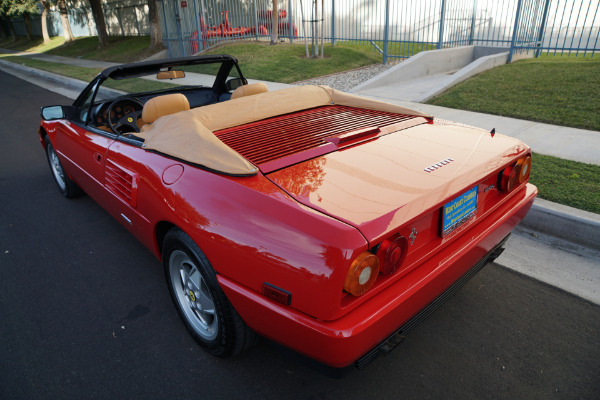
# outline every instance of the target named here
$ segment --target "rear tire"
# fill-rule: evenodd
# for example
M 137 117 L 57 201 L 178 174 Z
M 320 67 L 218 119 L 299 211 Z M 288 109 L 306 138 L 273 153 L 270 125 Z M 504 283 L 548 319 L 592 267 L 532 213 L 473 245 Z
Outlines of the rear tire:
M 217 282 L 216 274 L 205 256 L 193 240 L 178 228 L 172 228 L 164 238 L 162 255 L 165 275 L 170 294 L 186 327 L 194 339 L 210 354 L 223 358 L 234 356 L 250 347 L 256 342 L 257 336 L 244 322 L 228 300 Z
M 47 158 L 53 177 L 62 195 L 68 198 L 74 198 L 83 194 L 83 192 L 75 182 L 71 180 L 65 171 L 49 138 L 46 136 L 44 140 Z

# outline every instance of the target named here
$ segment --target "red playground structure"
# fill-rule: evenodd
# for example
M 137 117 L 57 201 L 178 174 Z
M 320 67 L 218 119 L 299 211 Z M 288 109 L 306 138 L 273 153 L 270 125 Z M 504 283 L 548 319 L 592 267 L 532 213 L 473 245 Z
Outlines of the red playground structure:
M 220 37 L 224 38 L 229 37 L 241 37 L 254 35 L 269 36 L 272 28 L 272 11 L 268 10 L 259 10 L 256 15 L 261 23 L 258 27 L 254 26 L 238 27 L 232 27 L 228 19 L 229 10 L 220 12 L 224 17 L 223 23 L 215 26 L 209 26 L 204 23 L 204 19 L 202 13 L 200 13 L 200 27 L 201 35 L 199 39 L 197 30 L 190 35 L 192 55 L 199 52 L 199 44 L 202 40 L 202 50 L 208 48 L 208 42 L 211 38 Z M 281 36 L 289 36 L 289 22 L 280 22 L 278 25 L 278 34 Z M 279 21 L 287 17 L 287 12 L 284 10 L 279 10 Z M 292 31 L 293 37 L 297 37 L 297 29 L 296 25 L 292 23 Z

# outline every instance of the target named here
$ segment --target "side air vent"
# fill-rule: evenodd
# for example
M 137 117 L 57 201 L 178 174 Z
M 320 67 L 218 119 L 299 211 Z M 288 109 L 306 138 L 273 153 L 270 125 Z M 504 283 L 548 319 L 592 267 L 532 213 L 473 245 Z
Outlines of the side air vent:
M 130 172 L 114 163 L 107 160 L 106 164 L 105 183 L 107 188 L 133 207 L 137 207 L 137 192 L 139 175 L 136 173 Z

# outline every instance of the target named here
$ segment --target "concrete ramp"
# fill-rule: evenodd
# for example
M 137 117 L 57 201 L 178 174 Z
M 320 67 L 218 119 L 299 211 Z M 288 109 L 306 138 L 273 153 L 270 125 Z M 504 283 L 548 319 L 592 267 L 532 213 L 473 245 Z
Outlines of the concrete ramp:
M 353 88 L 352 93 L 386 99 L 403 100 L 415 102 L 423 102 L 445 91 L 456 84 L 484 71 L 506 63 L 508 59 L 508 50 L 500 47 L 467 46 L 438 50 L 424 51 L 393 67 L 381 74 Z

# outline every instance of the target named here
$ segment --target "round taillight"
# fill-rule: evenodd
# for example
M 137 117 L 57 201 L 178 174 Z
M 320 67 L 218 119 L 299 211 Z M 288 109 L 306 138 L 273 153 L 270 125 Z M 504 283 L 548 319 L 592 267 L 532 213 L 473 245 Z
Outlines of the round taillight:
M 531 156 L 527 156 L 520 159 L 513 165 L 504 169 L 501 173 L 500 178 L 500 182 L 499 186 L 500 190 L 507 192 L 511 192 L 518 186 L 522 183 L 526 181 L 529 177 L 531 166 Z
M 385 240 L 381 245 L 377 253 L 378 255 L 382 273 L 387 274 L 392 274 L 398 270 L 399 270 L 407 255 L 408 243 L 407 239 L 399 235 L 393 237 Z
M 374 284 L 378 275 L 380 266 L 378 257 L 367 251 L 365 251 L 356 258 L 351 265 L 346 277 L 344 285 L 344 290 L 349 293 L 355 296 L 360 296 L 367 292 Z
M 520 165 L 521 163 L 518 180 L 519 184 L 520 184 L 524 182 L 529 178 L 531 167 L 531 156 L 528 156 L 519 160 Z

